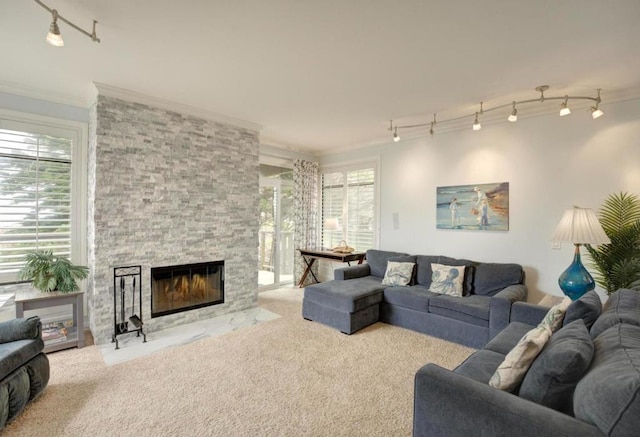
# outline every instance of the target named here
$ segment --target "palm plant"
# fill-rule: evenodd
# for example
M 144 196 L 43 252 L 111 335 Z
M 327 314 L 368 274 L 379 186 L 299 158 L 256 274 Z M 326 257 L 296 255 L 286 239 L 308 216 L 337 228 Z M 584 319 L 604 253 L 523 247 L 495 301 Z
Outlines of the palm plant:
M 19 274 L 20 279 L 25 280 L 31 280 L 33 286 L 43 292 L 57 291 L 65 293 L 76 291 L 79 289 L 76 280 L 86 278 L 88 274 L 88 268 L 84 266 L 77 266 L 72 264 L 67 258 L 54 255 L 51 250 L 37 250 L 28 253 L 26 257 L 26 263 Z
M 610 295 L 620 288 L 628 288 L 640 291 L 640 200 L 635 194 L 621 193 L 610 195 L 604 202 L 599 211 L 599 217 L 602 226 L 612 243 L 597 246 L 585 245 L 588 251 L 592 261 L 590 265 L 597 273 L 595 280 Z

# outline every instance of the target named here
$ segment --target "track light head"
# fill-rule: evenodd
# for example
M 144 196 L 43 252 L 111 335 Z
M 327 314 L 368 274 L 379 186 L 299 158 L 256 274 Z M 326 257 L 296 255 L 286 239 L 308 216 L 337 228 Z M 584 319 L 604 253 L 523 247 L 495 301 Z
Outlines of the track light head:
M 594 120 L 600 117 L 605 114 L 604 113 L 603 111 L 599 109 L 599 104 L 601 101 L 600 93 L 601 89 L 597 89 L 597 96 L 596 103 L 595 107 L 591 107 L 592 117 Z
M 508 117 L 508 121 L 511 122 L 516 122 L 518 118 L 517 115 L 516 103 L 514 100 L 513 104 L 513 108 L 511 113 Z
M 46 41 L 51 45 L 58 47 L 63 47 L 64 43 L 57 23 L 58 15 L 57 11 L 54 8 L 52 11 L 53 20 L 50 26 L 49 31 L 46 37 Z
M 395 142 L 399 142 L 400 140 L 400 138 L 397 133 L 397 127 L 394 128 L 393 141 Z
M 604 115 L 604 113 L 600 108 L 599 110 L 598 105 L 594 106 L 596 107 L 591 107 L 591 114 L 593 119 L 596 119 Z
M 479 123 L 478 116 L 478 112 L 476 112 L 475 117 L 475 118 L 473 126 L 473 130 L 476 131 L 481 130 L 481 124 Z
M 571 114 L 571 110 L 568 108 L 567 104 L 568 100 L 568 96 L 565 96 L 565 100 L 564 101 L 561 105 L 561 107 L 559 115 L 562 116 L 570 115 Z

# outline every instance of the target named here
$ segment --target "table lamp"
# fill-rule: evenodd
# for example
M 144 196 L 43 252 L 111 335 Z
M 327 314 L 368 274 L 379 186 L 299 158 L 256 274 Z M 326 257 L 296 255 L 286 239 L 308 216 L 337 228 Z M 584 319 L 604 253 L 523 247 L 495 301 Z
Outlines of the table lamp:
M 561 289 L 572 300 L 576 300 L 587 292 L 595 288 L 595 282 L 593 278 L 581 263 L 580 250 L 580 245 L 587 244 L 602 244 L 611 243 L 592 209 L 575 206 L 571 209 L 566 210 L 554 233 L 552 241 L 557 243 L 568 242 L 575 244 L 574 259 L 570 266 L 560 275 L 558 282 Z
M 325 221 L 324 226 L 325 230 L 330 231 L 336 231 L 340 229 L 338 219 L 336 218 L 327 218 Z

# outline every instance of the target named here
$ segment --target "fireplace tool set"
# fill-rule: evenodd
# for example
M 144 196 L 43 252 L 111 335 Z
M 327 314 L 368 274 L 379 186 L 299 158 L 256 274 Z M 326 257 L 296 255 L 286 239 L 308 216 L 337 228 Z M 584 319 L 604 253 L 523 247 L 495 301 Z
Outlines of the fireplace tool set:
M 111 340 L 116 343 L 116 350 L 119 349 L 118 340 L 118 336 L 135 332 L 139 338 L 141 333 L 143 337 L 143 342 L 146 342 L 146 335 L 143 331 L 142 310 L 141 277 L 141 266 L 130 266 L 126 267 L 118 267 L 114 268 L 113 300 L 114 306 L 114 333 Z M 131 295 L 131 306 L 127 308 L 126 303 L 129 299 L 128 294 L 128 290 Z M 136 302 L 136 294 L 138 294 L 137 304 Z M 130 314 L 127 319 L 127 313 Z

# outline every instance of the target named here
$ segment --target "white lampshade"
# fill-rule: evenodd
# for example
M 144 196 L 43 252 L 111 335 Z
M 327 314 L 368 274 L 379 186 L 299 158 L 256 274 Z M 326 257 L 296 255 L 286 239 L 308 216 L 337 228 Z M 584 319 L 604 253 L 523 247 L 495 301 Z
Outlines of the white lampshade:
M 580 208 L 575 206 L 571 209 L 566 210 L 554 233 L 552 240 L 554 242 L 569 242 L 575 244 L 603 244 L 610 243 L 610 239 L 606 234 L 593 210 L 588 208 Z
M 324 229 L 330 231 L 336 231 L 340 229 L 339 223 L 337 218 L 326 218 L 324 224 Z

